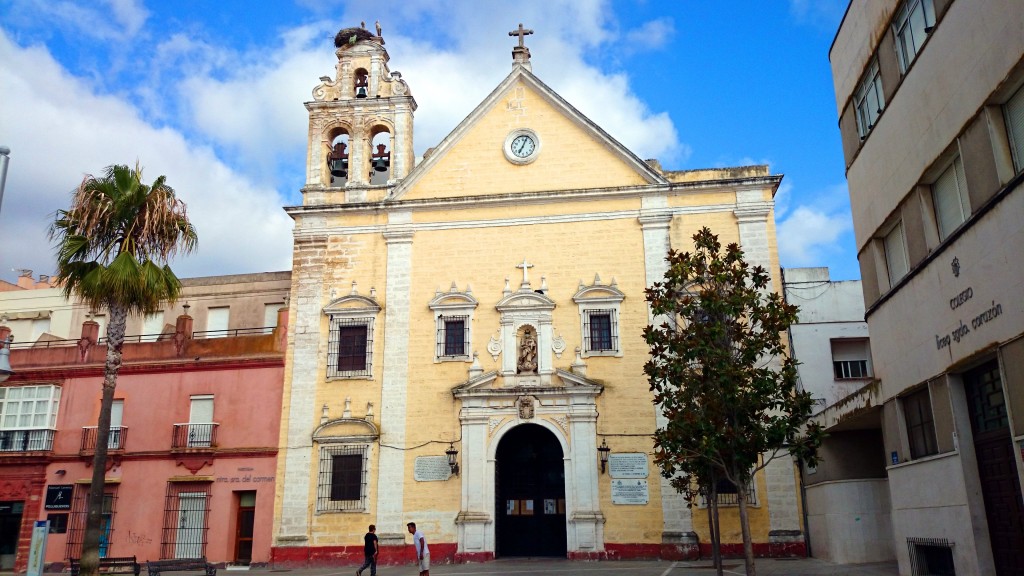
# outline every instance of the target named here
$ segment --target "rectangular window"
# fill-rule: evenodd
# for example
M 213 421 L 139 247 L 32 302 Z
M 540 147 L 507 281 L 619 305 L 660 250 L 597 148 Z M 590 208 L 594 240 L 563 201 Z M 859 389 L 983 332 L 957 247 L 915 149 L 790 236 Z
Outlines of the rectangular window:
M 44 334 L 49 332 L 51 322 L 49 317 L 45 318 L 41 318 L 32 320 L 30 341 L 35 342 Z
M 68 513 L 51 513 L 47 515 L 47 519 L 49 522 L 49 534 L 64 534 L 67 532 L 68 520 Z
M 448 357 L 462 357 L 466 356 L 468 347 L 468 329 L 467 316 L 449 316 L 441 318 L 441 334 L 439 334 L 439 343 L 442 350 L 439 356 Z
M 941 174 L 931 187 L 934 210 L 940 240 L 945 240 L 970 214 L 970 210 L 963 165 L 958 155 L 947 169 Z
M 612 352 L 617 351 L 617 329 L 614 310 L 585 310 L 584 336 L 586 352 Z
M 66 558 L 79 558 L 84 537 L 87 512 L 87 504 L 89 488 L 89 484 L 80 484 L 75 486 L 71 512 L 68 520 L 67 533 Z M 104 557 L 110 555 L 110 549 L 114 528 L 115 511 L 117 499 L 117 484 L 107 484 L 103 498 L 101 523 L 103 530 L 100 539 L 99 556 Z
M 875 124 L 885 105 L 878 64 L 876 59 L 871 64 L 860 83 L 854 95 L 854 101 L 858 130 L 861 139 L 865 138 Z
M 268 329 L 267 333 L 272 332 L 272 329 L 277 327 L 278 311 L 284 307 L 284 303 L 264 304 L 264 314 L 263 327 Z
M 372 337 L 373 331 L 372 318 L 346 318 L 332 315 L 329 337 L 327 363 L 328 377 L 369 377 L 372 373 Z
M 214 421 L 214 397 L 210 394 L 190 397 L 190 413 L 187 446 L 192 448 L 199 447 L 212 447 L 215 426 Z
M 144 318 L 141 341 L 145 342 L 150 341 L 157 341 L 163 330 L 164 325 L 163 321 L 164 313 L 161 311 L 151 314 L 147 314 Z
M 57 414 L 60 402 L 61 388 L 55 385 L 0 387 L 0 452 L 18 452 L 52 450 L 52 446 Z
M 123 442 L 124 438 L 122 423 L 123 417 L 124 399 L 115 399 L 111 407 L 111 413 L 110 428 L 108 440 L 108 450 L 120 450 L 124 448 Z
M 867 339 L 847 338 L 835 339 L 830 341 L 833 362 L 834 374 L 835 379 L 850 379 L 867 378 L 871 376 L 869 365 L 869 347 Z
M 207 337 L 223 337 L 228 335 L 230 307 L 212 307 L 208 309 L 206 332 L 208 332 Z
M 1005 121 L 1012 154 L 1016 174 L 1024 171 L 1024 85 L 1006 102 L 1004 109 Z
M 896 226 L 886 234 L 883 240 L 887 267 L 889 278 L 890 288 L 898 282 L 909 270 L 904 233 L 902 222 L 898 222 Z
M 892 25 L 895 36 L 896 49 L 901 72 L 905 73 L 920 51 L 927 37 L 931 32 L 935 24 L 935 14 L 932 0 L 906 0 L 897 10 Z
M 206 547 L 208 540 L 208 525 L 211 495 L 211 484 L 204 482 L 168 482 L 166 491 L 160 555 L 162 559 L 177 558 L 201 558 L 206 556 Z
M 366 483 L 366 469 L 367 447 L 363 445 L 324 446 L 321 450 L 317 505 L 317 511 L 365 511 Z
M 915 459 L 938 453 L 933 414 L 931 410 L 929 389 L 926 387 L 921 390 L 913 393 L 902 398 L 902 402 L 910 449 L 911 458 Z

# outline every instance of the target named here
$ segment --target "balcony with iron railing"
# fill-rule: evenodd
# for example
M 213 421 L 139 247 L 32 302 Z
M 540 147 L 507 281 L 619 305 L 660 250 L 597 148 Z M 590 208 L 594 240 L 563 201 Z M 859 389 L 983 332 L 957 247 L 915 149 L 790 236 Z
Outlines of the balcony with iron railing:
M 35 429 L 33 430 L 6 430 L 0 431 L 0 453 L 25 452 L 48 451 L 52 451 L 55 431 L 51 429 Z
M 124 451 L 128 430 L 128 428 L 123 426 L 111 426 L 107 444 L 109 451 Z M 89 454 L 94 453 L 97 443 L 97 432 L 98 430 L 96 426 L 83 427 L 80 451 L 81 454 Z
M 173 425 L 172 442 L 172 450 L 179 451 L 208 450 L 216 448 L 218 423 L 185 423 Z

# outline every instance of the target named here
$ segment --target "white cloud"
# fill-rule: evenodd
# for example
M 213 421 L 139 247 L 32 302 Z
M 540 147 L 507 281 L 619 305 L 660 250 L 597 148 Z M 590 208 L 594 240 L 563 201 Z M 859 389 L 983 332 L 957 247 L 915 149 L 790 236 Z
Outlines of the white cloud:
M 790 0 L 790 11 L 797 23 L 809 25 L 828 31 L 833 32 L 838 29 L 839 24 L 849 4 L 849 0 Z
M 131 40 L 143 27 L 148 17 L 148 13 L 137 0 L 106 0 L 96 3 L 88 3 L 69 1 L 37 0 L 15 0 L 11 9 L 12 16 L 15 20 L 71 30 L 77 35 L 100 40 L 125 42 Z
M 777 235 L 780 259 L 783 267 L 820 266 L 833 257 L 848 249 L 843 243 L 849 240 L 848 236 L 852 231 L 852 217 L 849 206 L 846 186 L 845 184 L 830 187 L 818 194 L 813 205 L 797 205 L 791 212 L 786 209 L 790 201 L 791 188 L 787 188 L 781 202 L 777 193 L 776 198 L 777 205 L 783 203 L 781 214 L 777 209 L 776 217 L 779 221 L 777 228 Z
M 626 35 L 627 45 L 638 46 L 648 49 L 653 49 L 660 48 L 669 42 L 675 31 L 672 19 L 668 18 L 660 18 L 643 23 L 639 28 L 628 31 Z
M 0 275 L 11 277 L 10 268 L 30 268 L 39 273 L 53 273 L 52 247 L 45 234 L 54 211 L 68 204 L 69 194 L 86 173 L 99 173 L 108 163 L 133 163 L 139 158 L 149 181 L 163 173 L 187 205 L 200 239 L 200 253 L 172 263 L 177 274 L 184 276 L 290 269 L 291 221 L 280 208 L 282 201 L 274 190 L 232 170 L 217 158 L 211 149 L 192 144 L 172 128 L 155 128 L 141 119 L 138 110 L 119 98 L 95 94 L 84 82 L 68 74 L 43 47 L 19 48 L 0 29 L 0 60 L 8 64 L 0 69 L 4 106 L 0 108 L 0 125 L 4 125 L 4 141 L 12 150 L 0 222 L 6 241 L 0 244 Z

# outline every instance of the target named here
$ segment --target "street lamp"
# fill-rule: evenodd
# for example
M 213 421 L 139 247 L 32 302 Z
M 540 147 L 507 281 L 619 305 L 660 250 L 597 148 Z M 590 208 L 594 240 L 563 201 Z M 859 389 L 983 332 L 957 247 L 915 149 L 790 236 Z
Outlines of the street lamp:
M 10 345 L 13 339 L 10 335 L 0 339 L 0 382 L 6 381 L 13 372 L 11 367 L 9 358 L 10 350 Z
M 6 146 L 0 145 L 0 208 L 2 208 L 2 202 L 9 159 L 10 148 Z

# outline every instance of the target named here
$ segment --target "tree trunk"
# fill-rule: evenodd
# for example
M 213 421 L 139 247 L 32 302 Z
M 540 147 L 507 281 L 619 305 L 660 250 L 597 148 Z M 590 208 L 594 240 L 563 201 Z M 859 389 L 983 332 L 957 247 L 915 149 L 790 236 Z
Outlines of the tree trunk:
M 738 502 L 744 553 L 745 565 L 745 572 L 746 576 L 756 576 L 756 572 L 749 522 L 747 499 L 748 480 L 742 479 L 736 482 L 737 490 L 737 498 Z
M 723 576 L 723 567 L 721 551 L 721 537 L 719 517 L 719 511 L 717 499 L 718 494 L 717 489 L 717 479 L 715 475 L 712 475 L 712 482 L 708 492 L 708 504 L 707 508 L 709 516 L 709 525 L 711 536 L 713 566 L 716 568 L 716 576 Z
M 105 477 L 112 408 L 118 372 L 122 362 L 122 347 L 124 339 L 127 314 L 127 309 L 122 305 L 110 304 L 110 319 L 107 329 L 107 351 L 104 369 L 104 377 L 100 410 L 98 418 L 95 449 L 92 466 L 93 472 L 88 494 L 86 523 L 80 559 L 81 563 L 81 576 L 98 576 L 100 543 L 105 531 L 103 524 L 103 504 L 105 489 Z

